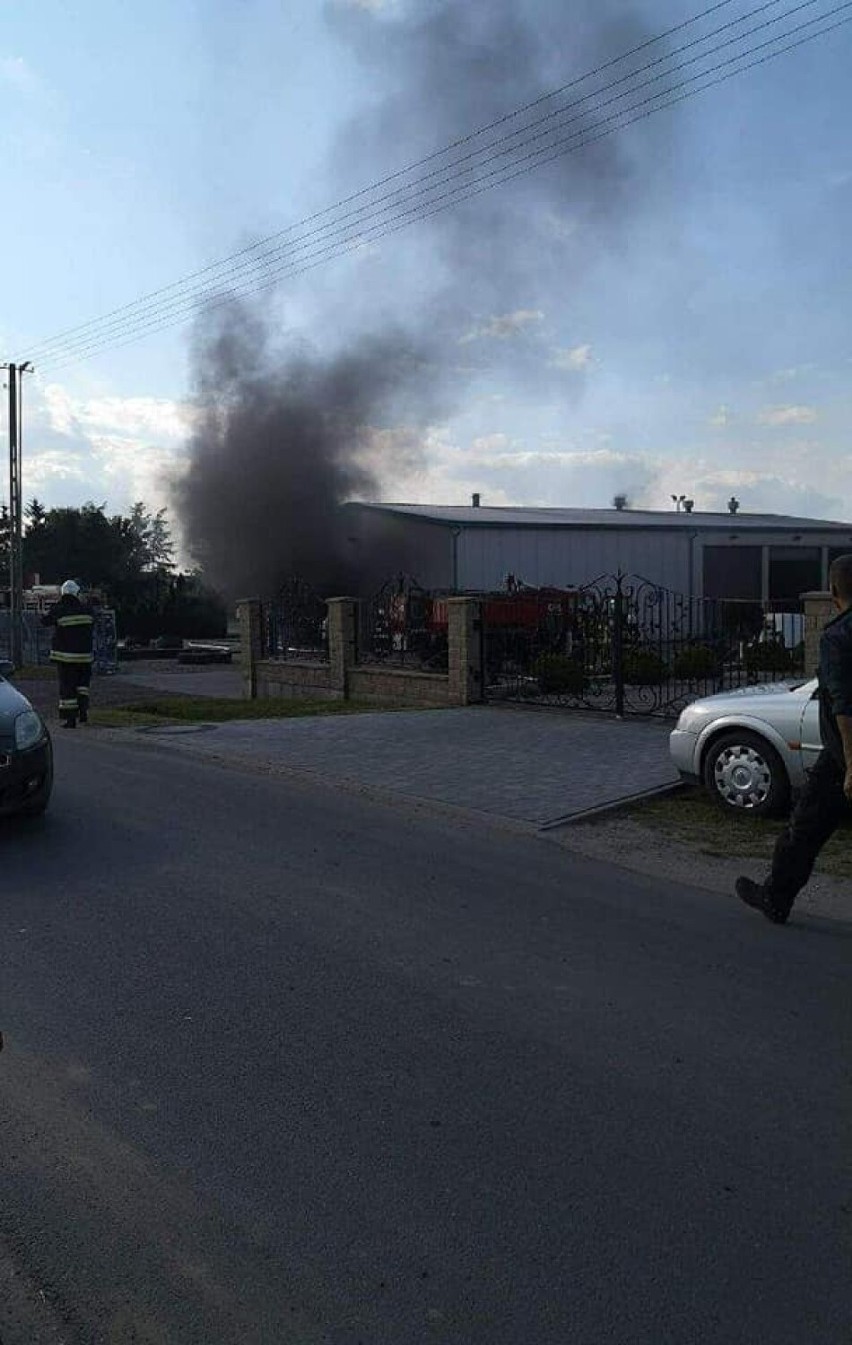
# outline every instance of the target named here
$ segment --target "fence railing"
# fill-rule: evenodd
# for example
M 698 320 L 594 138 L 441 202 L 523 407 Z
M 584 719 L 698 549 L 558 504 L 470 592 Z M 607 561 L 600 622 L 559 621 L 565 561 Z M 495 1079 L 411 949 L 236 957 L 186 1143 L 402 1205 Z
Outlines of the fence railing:
M 329 660 L 327 604 L 308 583 L 298 578 L 292 578 L 285 583 L 273 599 L 261 606 L 261 627 L 262 653 L 265 658 L 322 661 Z
M 702 695 L 750 683 L 804 677 L 804 615 L 790 607 L 753 601 L 699 599 L 668 590 L 638 576 L 608 575 L 578 589 L 528 591 L 484 600 L 484 658 L 486 693 L 491 698 L 518 699 L 627 713 L 674 714 L 687 702 Z
M 23 663 L 29 666 L 48 663 L 51 645 L 51 630 L 42 625 L 40 613 L 26 611 L 21 614 L 22 652 Z M 0 656 L 9 657 L 12 645 L 11 636 L 11 615 L 8 609 L 1 609 L 0 614 Z
M 368 602 L 362 603 L 358 635 L 358 661 L 363 663 L 380 662 L 406 667 L 446 672 L 448 664 L 448 621 L 446 603 L 423 589 L 410 575 L 398 574 L 384 584 Z
M 804 616 L 795 603 L 762 603 L 754 600 L 702 599 L 674 592 L 641 577 L 617 573 L 577 588 L 541 588 L 473 595 L 481 617 L 481 670 L 485 697 L 632 714 L 675 715 L 689 700 L 753 682 L 804 679 Z M 357 606 L 355 660 L 358 664 L 393 665 L 404 669 L 447 672 L 449 665 L 449 594 L 425 591 L 411 576 L 399 573 Z M 272 660 L 329 661 L 327 603 L 304 581 L 292 578 L 273 601 L 261 605 L 261 656 Z

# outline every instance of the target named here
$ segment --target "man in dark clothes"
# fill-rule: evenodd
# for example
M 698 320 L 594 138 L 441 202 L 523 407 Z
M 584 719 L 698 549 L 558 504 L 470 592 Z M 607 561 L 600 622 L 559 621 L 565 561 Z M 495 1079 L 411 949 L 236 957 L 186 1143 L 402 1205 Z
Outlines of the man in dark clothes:
M 89 695 L 93 658 L 94 619 L 91 610 L 79 599 L 80 587 L 75 581 L 69 580 L 62 584 L 60 600 L 42 620 L 45 626 L 55 626 L 50 657 L 58 669 L 60 718 L 64 727 L 75 728 L 78 720 L 86 724 L 88 717 Z
M 763 913 L 770 920 L 781 925 L 787 920 L 798 893 L 809 880 L 817 854 L 848 813 L 852 797 L 852 553 L 835 558 L 829 573 L 831 594 L 838 613 L 822 630 L 819 649 L 819 718 L 822 749 L 785 828 L 776 842 L 770 873 L 761 884 L 743 876 L 736 879 L 735 890 L 742 901 Z

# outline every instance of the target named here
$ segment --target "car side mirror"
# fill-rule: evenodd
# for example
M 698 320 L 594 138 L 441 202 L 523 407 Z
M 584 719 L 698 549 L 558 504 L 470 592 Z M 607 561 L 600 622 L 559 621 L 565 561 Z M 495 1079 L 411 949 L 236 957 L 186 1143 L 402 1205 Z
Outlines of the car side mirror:
M 14 674 L 15 668 L 14 663 L 8 660 L 2 659 L 0 662 L 0 676 L 7 678 Z

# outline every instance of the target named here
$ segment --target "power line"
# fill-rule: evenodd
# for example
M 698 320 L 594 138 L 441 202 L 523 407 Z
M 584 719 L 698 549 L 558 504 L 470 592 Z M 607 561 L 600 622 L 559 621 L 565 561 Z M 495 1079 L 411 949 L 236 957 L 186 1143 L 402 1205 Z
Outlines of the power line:
M 310 239 L 324 235 L 328 239 L 341 234 L 349 234 L 342 240 L 345 251 L 352 250 L 344 245 L 364 236 L 364 225 L 373 223 L 369 237 L 376 238 L 375 220 L 377 215 L 388 215 L 398 206 L 414 196 L 423 196 L 433 188 L 421 186 L 419 191 L 412 191 L 412 187 L 419 186 L 415 181 L 400 195 L 388 194 L 350 214 L 360 218 L 358 224 L 358 233 L 353 235 L 352 228 L 337 221 L 332 221 L 318 229 L 310 230 L 288 247 L 279 247 L 257 259 L 232 266 L 230 271 L 217 276 L 216 283 L 200 288 L 175 294 L 167 301 L 145 305 L 143 300 L 138 302 L 133 313 L 128 312 L 122 317 L 92 325 L 92 329 L 75 340 L 60 342 L 52 349 L 42 347 L 41 362 L 46 358 L 49 362 L 73 357 L 81 358 L 105 346 L 106 342 L 121 337 L 126 332 L 133 330 L 143 332 L 151 330 L 152 316 L 157 323 L 175 315 L 181 320 L 206 299 L 221 294 L 222 283 L 236 282 L 241 273 L 245 276 L 240 282 L 243 286 L 247 281 L 270 276 L 282 275 L 280 260 L 283 252 L 291 254 L 288 260 L 295 260 L 297 252 L 304 251 Z M 667 78 L 678 70 L 700 59 L 706 59 L 722 48 L 753 34 L 760 29 L 780 21 L 803 9 L 811 6 L 817 0 L 803 0 L 803 2 L 786 11 L 782 15 L 755 26 L 745 34 L 720 45 L 664 72 L 598 105 L 591 110 L 595 112 L 663 78 Z M 563 116 L 565 112 L 573 110 L 579 104 L 572 104 L 566 109 L 561 109 L 556 113 L 552 113 L 509 137 L 501 137 L 500 141 L 493 142 L 477 153 L 488 155 L 490 150 L 519 134 L 525 134 L 527 139 L 509 149 L 501 149 L 497 155 L 481 158 L 477 167 L 481 167 L 504 155 L 515 154 L 533 141 L 559 130 L 560 126 L 551 126 L 548 131 L 530 137 L 527 132 L 556 115 Z M 429 174 L 418 180 L 420 184 L 429 179 L 439 178 L 431 187 L 443 186 L 454 177 L 461 177 L 464 171 L 451 172 L 463 161 L 457 160 L 436 173 Z M 317 255 L 326 256 L 335 250 L 336 245 L 322 248 L 318 254 L 316 250 L 308 254 L 311 258 Z M 610 84 L 579 101 L 587 101 L 589 97 L 597 97 L 614 85 Z M 753 47 L 739 52 L 734 59 L 738 60 L 757 48 Z M 417 211 L 410 209 L 401 213 L 404 217 L 416 216 Z M 775 43 L 788 33 L 775 36 L 771 41 Z M 706 41 L 715 34 L 708 34 L 697 41 Z M 535 153 L 524 156 L 525 160 L 534 160 Z M 634 109 L 622 108 L 618 116 Z M 474 159 L 476 154 L 464 156 L 464 160 Z M 634 78 L 642 70 L 633 72 L 628 78 Z M 679 52 L 672 52 L 664 59 L 670 59 Z M 542 155 L 547 149 L 546 145 L 540 148 Z M 763 11 L 771 6 L 767 4 L 760 7 Z M 609 123 L 618 117 L 605 119 Z M 624 82 L 623 78 L 614 83 L 619 84 Z M 490 177 L 499 176 L 495 171 Z M 572 148 L 569 140 L 567 149 Z M 687 47 L 695 46 L 693 41 Z M 575 116 L 568 121 L 579 119 Z M 659 60 L 650 64 L 657 65 Z M 817 19 L 810 23 L 821 21 Z M 714 70 L 719 67 L 710 67 Z
M 330 243 L 328 229 L 311 231 L 299 246 L 304 249 L 307 239 L 324 231 L 328 237 L 316 241 L 323 244 L 301 258 L 290 257 L 285 260 L 271 261 L 272 254 L 264 259 L 242 283 L 255 282 L 249 287 L 224 295 L 217 287 L 173 297 L 169 302 L 131 318 L 123 329 L 94 331 L 77 343 L 70 342 L 67 349 L 59 349 L 54 356 L 57 369 L 107 349 L 118 349 L 154 331 L 183 323 L 207 296 L 211 300 L 205 307 L 212 309 L 267 288 L 282 279 L 302 274 L 325 262 L 347 254 L 462 202 L 600 139 L 711 87 L 768 61 L 849 22 L 850 16 L 782 45 L 777 45 L 852 7 L 852 0 L 763 42 L 741 50 L 717 64 L 629 106 L 620 108 L 598 123 L 591 133 L 580 130 L 565 138 L 547 143 L 464 184 L 439 194 L 433 194 L 450 181 L 446 178 L 415 194 L 422 196 L 428 191 L 433 193 L 428 200 L 397 213 L 395 222 L 375 221 L 376 213 L 348 229 L 349 236 Z M 707 52 L 626 91 L 619 98 L 633 95 L 663 77 L 667 78 L 677 70 L 714 55 L 732 43 L 728 40 Z M 807 0 L 768 22 L 778 22 L 807 7 L 815 0 Z M 542 138 L 540 133 L 514 147 L 513 153 Z M 499 153 L 480 161 L 474 168 L 480 169 L 500 158 Z M 745 59 L 769 47 L 775 49 L 755 59 Z M 768 25 L 764 22 L 739 37 L 748 36 Z M 619 99 L 615 98 L 590 110 L 595 112 Z M 404 193 L 394 201 L 394 206 L 406 203 Z M 390 207 L 386 203 L 378 215 L 387 214 Z M 596 96 L 614 86 L 610 84 L 591 96 Z M 338 226 L 336 233 L 347 232 Z M 560 113 L 573 109 L 574 103 Z
M 601 73 L 730 5 L 735 0 L 720 1 L 686 20 L 645 41 L 621 55 L 611 59 L 590 71 L 483 126 L 398 170 L 283 229 L 198 270 L 168 285 L 153 291 L 96 319 L 65 330 L 35 347 L 32 353 L 37 354 L 45 347 L 134 308 L 139 304 L 166 294 L 179 287 L 228 265 L 237 259 L 267 246 L 305 225 L 310 224 L 464 145 L 596 76 Z
M 242 273 L 248 279 L 261 274 L 285 253 L 303 250 L 309 239 L 348 232 L 342 226 L 344 221 L 361 217 L 362 223 L 374 218 L 378 209 L 380 214 L 390 213 L 393 207 L 414 196 L 423 195 L 431 188 L 421 185 L 440 178 L 440 185 L 463 174 L 465 170 L 454 173 L 449 171 L 479 158 L 485 163 L 499 157 L 515 153 L 521 148 L 560 129 L 560 125 L 552 125 L 531 138 L 529 133 L 558 117 L 563 125 L 566 114 L 580 108 L 582 104 L 626 83 L 692 49 L 776 6 L 782 0 L 767 0 L 763 4 L 716 29 L 702 35 L 564 106 L 557 108 L 520 129 L 501 136 L 487 144 L 455 158 L 453 162 L 422 175 L 406 186 L 385 194 L 301 235 L 288 243 L 278 243 L 279 234 L 266 241 L 273 244 L 258 257 L 246 258 L 244 250 L 215 268 L 219 272 L 214 281 L 198 283 L 187 289 L 194 277 L 175 283 L 169 290 L 179 291 L 166 300 L 154 296 L 144 297 L 135 303 L 80 328 L 77 338 L 69 341 L 57 338 L 44 344 L 31 355 L 42 360 L 62 357 L 108 335 L 120 334 L 158 310 L 172 312 L 188 303 L 193 305 L 212 295 L 220 293 L 222 284 L 235 282 Z M 764 28 L 780 22 L 801 10 L 812 6 L 819 0 L 802 0 L 799 4 L 711 49 L 671 67 L 632 89 L 625 89 L 591 110 L 596 112 L 700 60 L 706 59 L 724 47 L 738 43 Z M 383 182 L 364 189 L 357 196 L 362 197 L 379 188 Z M 429 156 L 429 161 L 445 156 L 450 150 L 443 150 Z M 503 123 L 527 109 L 520 109 L 518 113 L 509 114 L 494 125 Z M 520 145 L 508 146 L 518 136 L 527 137 Z M 534 106 L 556 95 L 549 94 L 526 107 Z M 585 113 L 577 112 L 568 122 L 580 119 Z M 606 64 L 610 66 L 626 58 L 622 57 Z M 589 76 L 583 76 L 573 84 L 584 82 Z M 336 211 L 339 207 L 332 207 L 326 214 Z M 401 170 L 394 178 L 402 175 L 408 170 Z M 497 155 L 490 156 L 493 149 L 498 149 Z M 292 233 L 296 225 L 283 233 Z M 267 245 L 257 244 L 254 249 Z M 468 143 L 474 137 L 466 137 Z
M 557 143 L 556 153 L 552 152 L 553 146 L 547 146 L 523 157 L 535 161 L 520 169 L 508 165 L 485 175 L 485 186 L 482 178 L 473 180 L 473 189 L 457 190 L 433 198 L 428 204 L 433 208 L 424 211 L 416 207 L 402 213 L 396 224 L 387 228 L 384 223 L 365 232 L 362 228 L 339 242 L 313 251 L 307 264 L 295 266 L 285 263 L 259 270 L 260 284 L 222 296 L 220 288 L 206 291 L 212 298 L 218 294 L 219 300 L 205 307 L 215 307 L 258 292 L 281 279 L 301 274 L 324 262 L 347 254 L 447 208 L 575 150 L 674 104 L 757 65 L 761 64 L 841 26 L 850 20 L 845 19 L 783 46 L 722 76 L 708 80 L 707 75 L 734 62 L 741 62 L 753 52 L 774 44 L 838 12 L 849 9 L 852 5 L 846 3 L 810 22 L 755 47 L 749 48 L 674 88 L 690 90 L 673 98 L 658 94 L 628 108 L 623 108 L 604 121 L 615 124 L 593 135 L 577 134 Z M 123 346 L 147 333 L 183 322 L 199 304 L 200 295 L 196 294 L 180 298 L 144 322 L 134 324 L 132 337 L 119 343 Z M 106 348 L 118 348 L 112 337 L 96 337 L 89 345 L 70 353 L 60 352 L 63 366 Z M 626 114 L 636 110 L 639 114 L 624 120 Z M 658 104 L 648 109 L 646 104 Z

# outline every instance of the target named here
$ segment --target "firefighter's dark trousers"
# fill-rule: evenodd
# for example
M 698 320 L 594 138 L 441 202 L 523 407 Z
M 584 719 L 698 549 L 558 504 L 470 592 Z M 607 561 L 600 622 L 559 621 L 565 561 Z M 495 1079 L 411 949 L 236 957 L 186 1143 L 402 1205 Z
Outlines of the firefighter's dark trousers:
M 59 707 L 60 717 L 63 723 L 75 727 L 78 717 L 84 724 L 88 717 L 89 695 L 92 667 L 91 663 L 71 662 L 57 662 L 59 685 Z
M 820 850 L 850 811 L 843 791 L 844 771 L 825 748 L 820 754 L 784 830 L 779 837 L 774 848 L 771 871 L 765 886 L 779 910 L 789 913 L 798 893 L 807 883 Z

